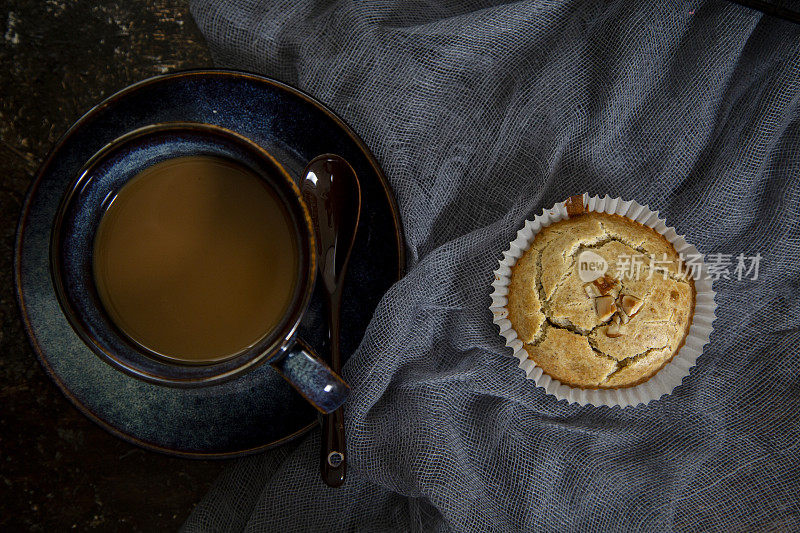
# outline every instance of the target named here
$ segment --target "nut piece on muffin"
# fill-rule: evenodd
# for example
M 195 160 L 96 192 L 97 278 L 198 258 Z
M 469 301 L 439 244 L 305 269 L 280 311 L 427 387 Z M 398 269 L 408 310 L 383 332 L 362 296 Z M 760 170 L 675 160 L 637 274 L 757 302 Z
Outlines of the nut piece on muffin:
M 577 214 L 541 229 L 512 269 L 508 295 L 508 318 L 531 359 L 548 375 L 564 384 L 575 387 L 609 389 L 635 386 L 648 380 L 669 362 L 682 346 L 691 325 L 695 301 L 694 283 L 674 247 L 659 232 L 623 216 L 594 212 Z

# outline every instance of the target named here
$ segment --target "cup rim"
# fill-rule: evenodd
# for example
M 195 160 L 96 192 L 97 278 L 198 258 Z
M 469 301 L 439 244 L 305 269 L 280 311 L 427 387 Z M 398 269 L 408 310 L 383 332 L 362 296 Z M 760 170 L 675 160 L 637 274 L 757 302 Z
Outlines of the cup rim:
M 62 196 L 51 230 L 49 256 L 50 273 L 59 305 L 72 328 L 86 345 L 99 357 L 119 370 L 145 381 L 168 386 L 206 386 L 228 380 L 278 357 L 292 345 L 300 323 L 312 296 L 316 278 L 315 237 L 310 213 L 302 197 L 300 189 L 281 163 L 265 149 L 252 140 L 232 130 L 213 124 L 184 121 L 166 121 L 139 127 L 118 137 L 101 147 L 81 168 Z M 115 324 L 101 304 L 99 311 L 115 329 L 114 333 L 130 345 L 137 353 L 170 369 L 184 369 L 186 374 L 177 376 L 166 373 L 155 373 L 142 368 L 106 349 L 89 330 L 88 326 L 75 309 L 64 286 L 64 271 L 59 257 L 63 239 L 62 233 L 67 211 L 86 180 L 96 168 L 118 149 L 131 142 L 154 134 L 172 131 L 191 131 L 224 138 L 254 155 L 269 166 L 281 180 L 289 189 L 294 202 L 283 200 L 285 207 L 293 214 L 301 257 L 296 288 L 288 309 L 279 325 L 268 331 L 253 344 L 218 361 L 191 362 L 168 358 L 149 349 L 130 337 Z M 250 169 L 267 182 L 263 172 Z

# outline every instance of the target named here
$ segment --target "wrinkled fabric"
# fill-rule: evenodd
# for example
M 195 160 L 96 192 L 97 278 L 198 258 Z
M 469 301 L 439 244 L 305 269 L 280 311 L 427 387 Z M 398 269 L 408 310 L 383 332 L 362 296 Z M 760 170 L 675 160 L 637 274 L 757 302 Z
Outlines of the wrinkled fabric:
M 724 1 L 536 1 L 504 2 L 192 0 L 191 9 L 219 66 L 258 72 L 294 85 L 320 99 L 349 123 L 376 155 L 394 189 L 402 219 L 408 255 L 408 274 L 385 294 L 359 347 L 343 370 L 354 391 L 346 409 L 349 477 L 343 489 L 326 489 L 318 474 L 319 430 L 279 449 L 234 462 L 186 521 L 185 531 L 739 531 L 800 529 L 800 386 L 800 27 Z M 489 292 L 498 259 L 525 220 L 578 192 L 634 199 L 657 211 L 704 254 L 762 255 L 758 279 L 722 278 L 714 283 L 719 306 L 711 342 L 684 383 L 660 401 L 624 410 L 560 403 L 526 379 L 491 320 Z

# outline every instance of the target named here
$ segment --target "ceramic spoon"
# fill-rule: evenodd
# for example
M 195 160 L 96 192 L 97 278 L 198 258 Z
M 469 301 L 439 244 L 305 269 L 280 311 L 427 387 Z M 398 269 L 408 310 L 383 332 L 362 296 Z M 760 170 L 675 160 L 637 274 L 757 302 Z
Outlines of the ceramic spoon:
M 356 173 L 344 158 L 331 154 L 324 154 L 311 160 L 306 167 L 301 187 L 303 197 L 310 211 L 316 239 L 317 264 L 325 287 L 327 301 L 330 347 L 331 357 L 328 365 L 337 373 L 341 371 L 341 358 L 339 342 L 341 297 L 347 265 L 355 238 L 360 214 L 361 192 Z M 322 417 L 321 474 L 324 482 L 331 487 L 338 487 L 343 484 L 346 474 L 345 442 L 343 412 L 341 407 L 331 413 Z

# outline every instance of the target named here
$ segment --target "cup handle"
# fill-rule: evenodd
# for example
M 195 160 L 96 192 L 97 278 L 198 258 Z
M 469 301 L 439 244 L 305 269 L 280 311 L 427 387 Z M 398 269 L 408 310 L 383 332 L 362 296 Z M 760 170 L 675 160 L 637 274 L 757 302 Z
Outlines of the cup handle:
M 308 402 L 323 414 L 333 412 L 345 402 L 350 392 L 350 387 L 341 377 L 330 369 L 316 354 L 313 349 L 301 340 L 297 340 L 294 345 L 287 350 L 281 359 L 271 362 L 272 367 L 297 390 Z

